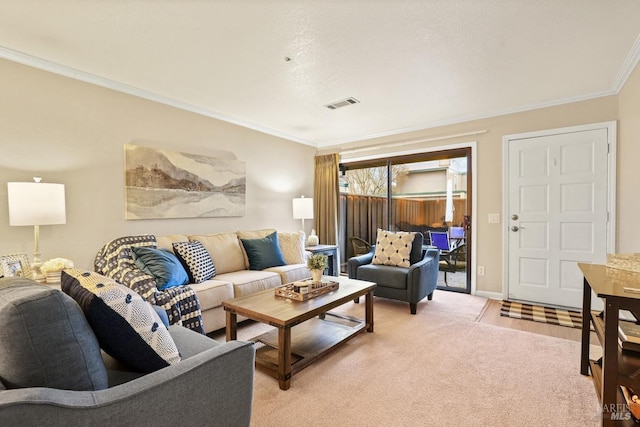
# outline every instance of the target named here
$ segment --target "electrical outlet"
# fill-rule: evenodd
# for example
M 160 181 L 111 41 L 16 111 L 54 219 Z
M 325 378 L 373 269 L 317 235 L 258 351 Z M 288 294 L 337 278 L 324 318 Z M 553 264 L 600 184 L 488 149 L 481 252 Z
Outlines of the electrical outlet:
M 485 270 L 484 266 L 478 266 L 477 269 L 477 274 L 480 276 L 484 276 L 485 272 Z

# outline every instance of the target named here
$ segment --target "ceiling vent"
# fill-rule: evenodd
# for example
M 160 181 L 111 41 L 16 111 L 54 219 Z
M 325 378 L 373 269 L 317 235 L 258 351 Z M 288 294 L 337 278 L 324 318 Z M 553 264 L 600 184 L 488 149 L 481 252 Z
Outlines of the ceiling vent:
M 329 104 L 325 105 L 325 107 L 330 108 L 328 109 L 334 110 L 351 105 L 355 104 L 360 103 L 360 101 L 352 97 L 342 100 Z

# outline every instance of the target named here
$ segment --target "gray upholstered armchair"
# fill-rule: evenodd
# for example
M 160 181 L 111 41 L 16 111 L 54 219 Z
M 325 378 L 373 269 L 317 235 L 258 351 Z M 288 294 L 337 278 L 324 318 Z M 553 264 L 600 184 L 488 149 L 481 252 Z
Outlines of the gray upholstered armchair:
M 120 369 L 117 362 L 102 352 L 89 324 L 78 304 L 63 292 L 25 279 L 0 278 L 0 426 L 73 426 L 192 425 L 249 426 L 252 406 L 254 366 L 254 346 L 250 343 L 238 341 L 220 343 L 182 326 L 172 325 L 168 329 L 182 357 L 182 361 L 146 374 Z
M 373 245 L 369 253 L 348 259 L 348 276 L 351 278 L 375 282 L 377 285 L 374 292 L 376 296 L 409 302 L 411 314 L 416 314 L 417 304 L 426 296 L 430 301 L 437 285 L 439 261 L 439 250 L 433 247 L 423 248 L 423 235 L 419 232 L 415 234 L 412 246 L 409 267 L 402 267 L 374 264 L 372 262 L 377 247 Z

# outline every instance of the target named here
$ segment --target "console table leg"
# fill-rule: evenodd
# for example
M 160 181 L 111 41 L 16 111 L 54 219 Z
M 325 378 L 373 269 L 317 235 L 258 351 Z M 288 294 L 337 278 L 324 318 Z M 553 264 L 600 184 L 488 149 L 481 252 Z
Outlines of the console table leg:
M 589 375 L 589 359 L 590 351 L 589 353 L 590 339 L 591 307 L 591 287 L 586 278 L 583 278 L 583 293 L 582 316 L 581 347 L 581 360 L 580 373 L 583 375 Z
M 618 376 L 618 346 L 617 339 L 618 335 L 619 311 L 619 302 L 614 299 L 608 299 L 605 301 L 604 316 L 605 326 L 602 365 L 602 408 L 603 426 L 611 426 L 615 425 L 615 421 L 611 415 L 617 412 L 619 408 L 617 404 Z
M 291 328 L 289 327 L 278 328 L 278 374 L 279 386 L 281 390 L 287 390 L 290 388 L 291 376 Z

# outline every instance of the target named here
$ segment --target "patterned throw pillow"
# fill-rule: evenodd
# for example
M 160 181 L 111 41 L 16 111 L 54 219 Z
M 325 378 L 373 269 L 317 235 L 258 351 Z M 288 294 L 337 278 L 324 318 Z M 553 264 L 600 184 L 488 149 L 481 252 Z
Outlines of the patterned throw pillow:
M 82 309 L 103 350 L 119 361 L 141 372 L 148 373 L 179 362 L 181 358 L 177 348 L 168 330 L 151 305 L 131 289 L 97 273 L 76 269 L 64 269 L 62 275 L 62 290 L 74 299 Z
M 198 240 L 186 242 L 177 242 L 173 243 L 174 251 L 188 272 L 191 283 L 200 283 L 214 277 L 216 273 L 212 258 L 208 252 Z
M 376 248 L 372 263 L 375 264 L 402 267 L 408 268 L 410 265 L 410 255 L 415 234 L 407 232 L 394 232 L 378 229 L 377 233 Z

